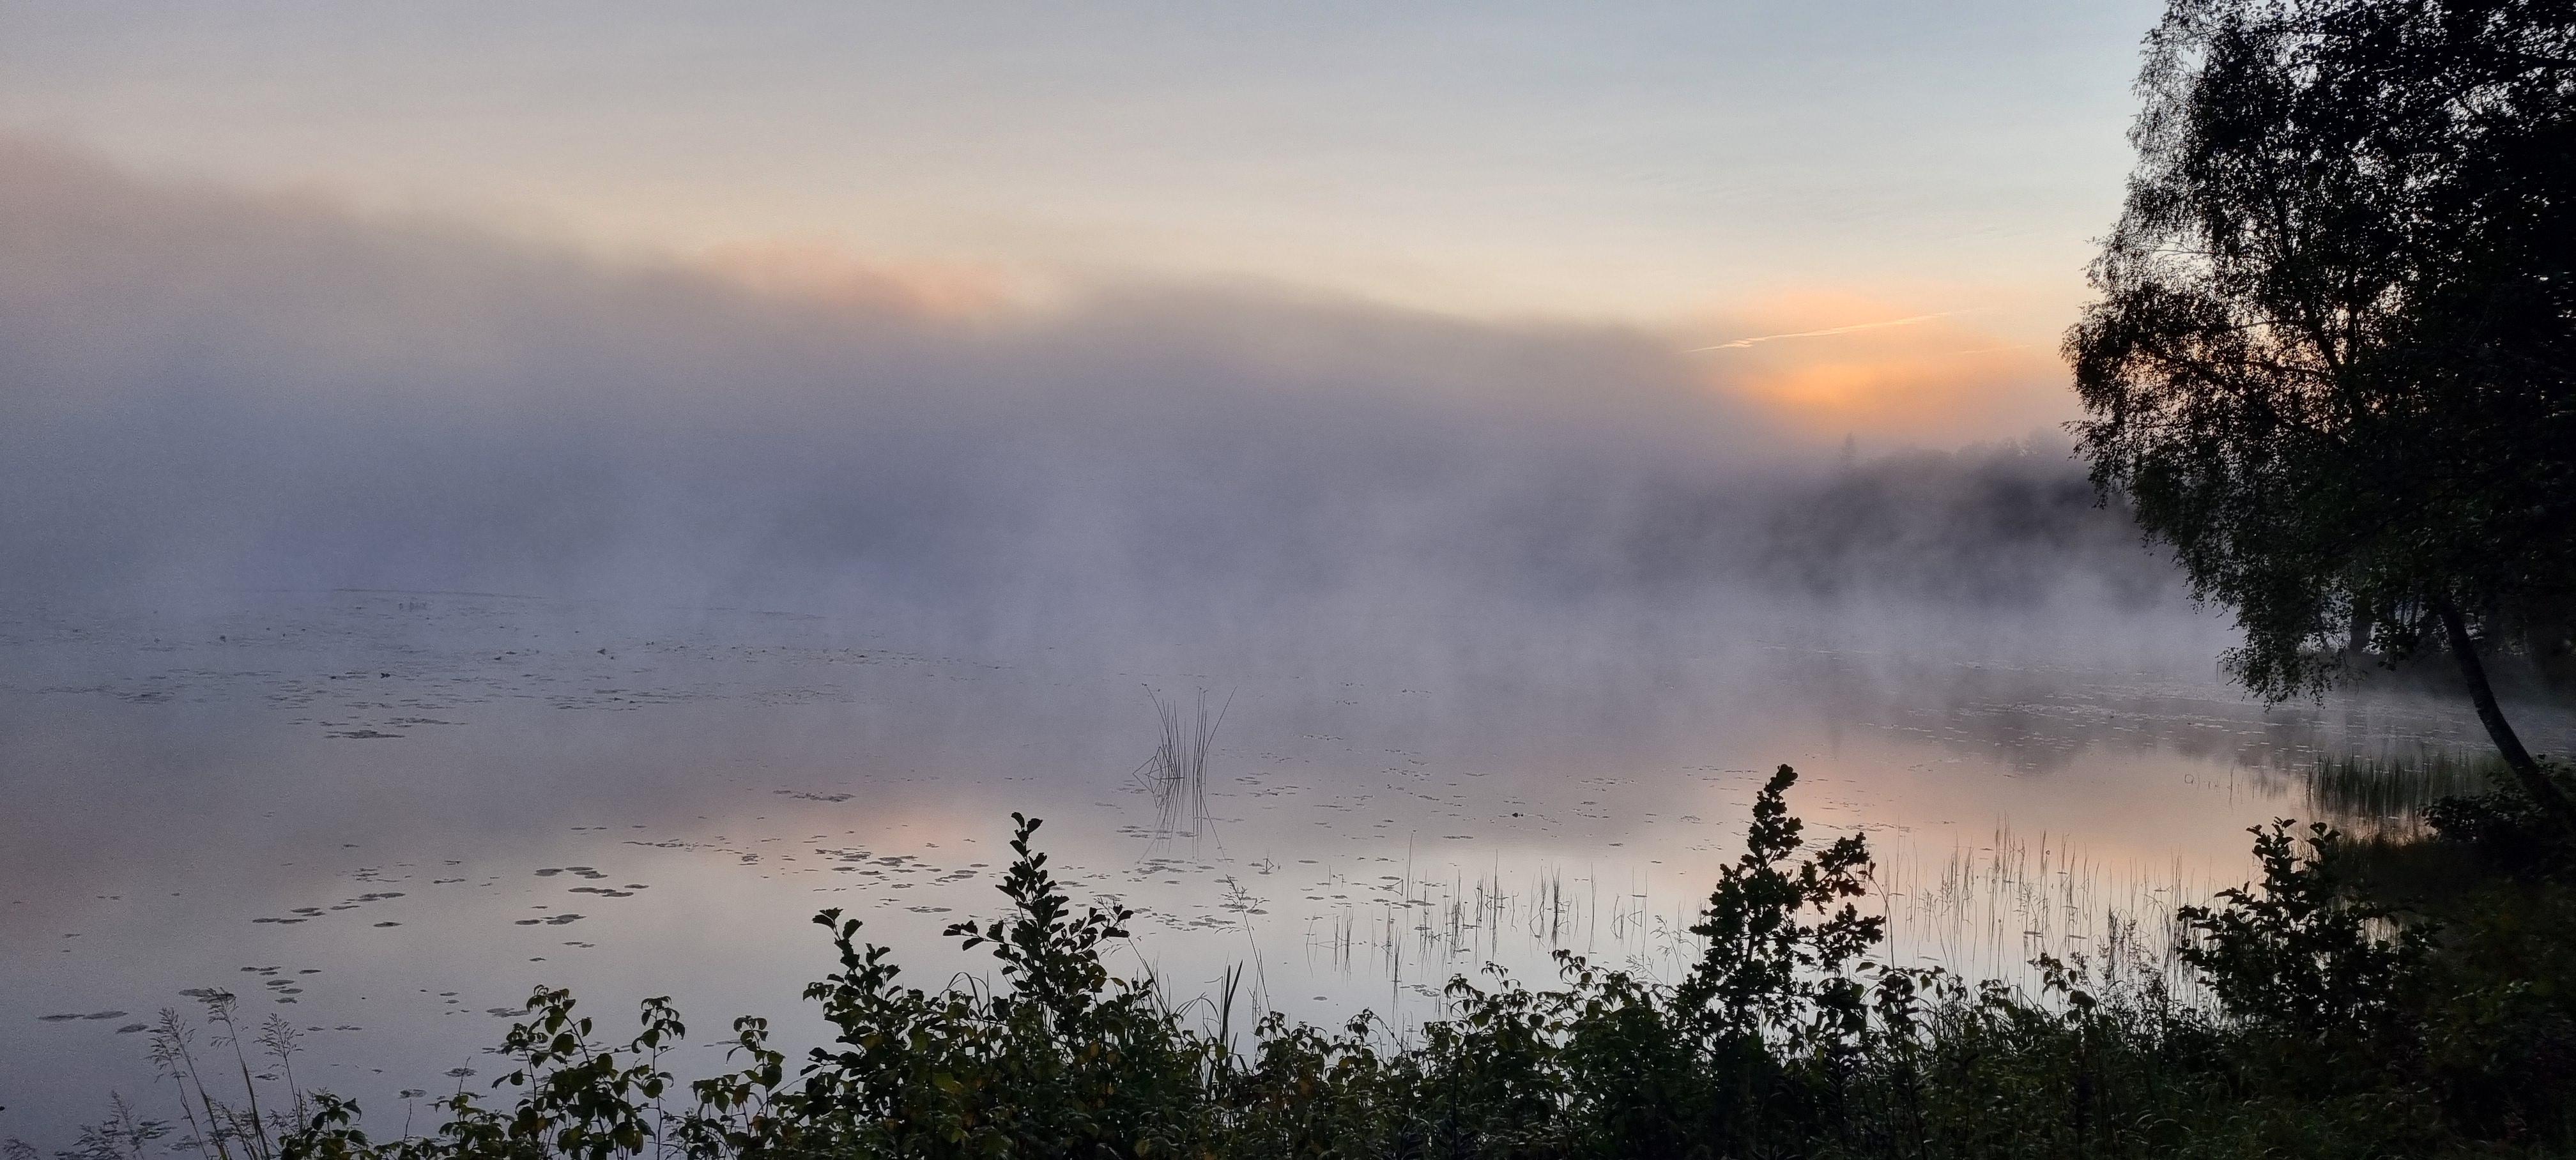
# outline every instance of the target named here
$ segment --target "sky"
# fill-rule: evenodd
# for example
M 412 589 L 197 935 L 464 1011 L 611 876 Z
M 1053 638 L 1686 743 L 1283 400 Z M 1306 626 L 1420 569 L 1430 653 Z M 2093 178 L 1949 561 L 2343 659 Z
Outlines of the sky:
M 434 219 L 613 262 L 678 262 L 810 298 L 859 282 L 960 314 L 1045 309 L 1134 285 L 1247 287 L 1474 321 L 1624 327 L 1654 336 L 1721 388 L 1771 408 L 1803 432 L 1937 443 L 2018 436 L 2072 416 L 2055 340 L 2085 296 L 2081 270 L 2118 210 L 2137 46 L 2157 11 L 2147 3 L 1895 3 L 1100 5 L 293 4 L 247 1 L 217 5 L 0 4 L 0 135 L 87 155 L 145 181 L 193 182 L 293 198 L 380 220 Z

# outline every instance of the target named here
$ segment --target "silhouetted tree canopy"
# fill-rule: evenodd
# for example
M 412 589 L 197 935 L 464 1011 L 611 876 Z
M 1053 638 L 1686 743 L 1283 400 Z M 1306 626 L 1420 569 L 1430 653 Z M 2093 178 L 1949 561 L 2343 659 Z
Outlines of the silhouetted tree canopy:
M 2173 546 L 2200 596 L 2232 606 L 2247 637 L 2230 668 L 2249 687 L 2275 699 L 2324 689 L 2352 662 L 2346 638 L 2367 634 L 2380 652 L 2400 656 L 2437 631 L 2524 791 L 2571 823 L 2576 814 L 2523 748 L 2495 702 L 2480 655 L 2561 632 L 2576 582 L 2576 152 L 2576 0 L 2175 0 L 2149 42 L 2134 140 L 2139 156 L 2123 215 L 2090 273 L 2098 294 L 2066 341 L 2088 417 L 2074 426 L 2098 488 L 2129 497 L 2146 529 Z

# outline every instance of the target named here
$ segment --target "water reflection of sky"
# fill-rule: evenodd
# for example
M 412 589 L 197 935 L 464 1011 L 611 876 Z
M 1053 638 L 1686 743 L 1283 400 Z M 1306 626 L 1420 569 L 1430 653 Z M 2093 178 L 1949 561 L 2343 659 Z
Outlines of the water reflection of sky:
M 1802 769 L 1792 805 L 1824 834 L 1865 826 L 1879 853 L 1900 955 L 2006 971 L 2040 941 L 2098 939 L 2108 908 L 2153 909 L 2242 874 L 2245 825 L 2304 807 L 2288 771 L 2322 753 L 2477 744 L 2474 722 L 2442 705 L 2391 697 L 2263 710 L 2210 681 L 2206 661 L 2110 671 L 1791 645 L 1785 632 L 1626 653 L 1521 652 L 1424 663 L 1260 664 L 1060 648 L 1025 656 L 909 648 L 899 628 L 726 612 L 644 622 L 591 610 L 478 597 L 336 593 L 207 618 L 29 616 L 7 626 L 0 706 L 0 975 L 0 1134 L 59 1140 L 114 1090 L 156 1101 L 140 1025 L 191 988 L 224 987 L 309 1029 L 301 1075 L 379 1108 L 473 1066 L 533 983 L 570 984 L 617 1027 L 634 998 L 674 994 L 705 1039 L 739 1012 L 796 1020 L 800 985 L 829 965 L 812 911 L 845 907 L 925 985 L 978 965 L 937 937 L 947 922 L 992 912 L 1011 810 L 1047 818 L 1041 840 L 1081 896 L 1112 894 L 1140 911 L 1124 961 L 1194 993 L 1242 963 L 1261 1002 L 1321 1022 L 1367 1007 L 1419 1019 L 1441 978 L 1494 961 L 1535 977 L 1555 947 L 1668 973 L 1715 867 L 1735 854 L 1747 802 L 1775 763 Z M 1213 823 L 1195 836 L 1161 835 L 1130 773 L 1157 739 L 1146 688 L 1231 695 L 1207 787 Z M 2567 721 L 2535 722 L 2542 748 L 2564 748 Z

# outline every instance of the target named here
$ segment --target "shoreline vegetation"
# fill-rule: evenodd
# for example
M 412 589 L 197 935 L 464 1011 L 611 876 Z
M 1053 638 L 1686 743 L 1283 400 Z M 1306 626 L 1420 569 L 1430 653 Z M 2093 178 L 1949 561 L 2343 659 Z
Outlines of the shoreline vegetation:
M 583 1013 L 569 991 L 541 986 L 497 1049 L 512 1069 L 481 1092 L 464 1086 L 396 1126 L 294 1078 L 292 1026 L 238 1027 L 231 995 L 205 991 L 206 1031 L 165 1009 L 152 1048 L 180 1119 L 156 1119 L 119 1096 L 62 1160 L 394 1160 L 835 1157 L 1593 1157 L 2546 1156 L 2576 1149 L 2576 903 L 2566 884 L 2567 851 L 2544 816 L 2509 792 L 2445 797 L 2378 835 L 2282 821 L 2252 831 L 2260 880 L 2175 911 L 2176 946 L 2113 938 L 2097 954 L 2037 957 L 2034 988 L 1884 961 L 1885 918 L 1862 913 L 1872 862 L 1862 835 L 1811 844 L 1786 801 L 1797 774 L 1781 766 L 1754 802 L 1743 856 L 1722 869 L 1693 930 L 1701 954 L 1676 981 L 1650 980 L 1560 951 L 1553 982 L 1459 976 L 1447 982 L 1442 1017 L 1406 1033 L 1367 1013 L 1336 1029 L 1296 1023 L 1275 1010 L 1247 1019 L 1236 988 L 1186 1001 L 1104 963 L 1130 915 L 1116 904 L 1075 909 L 1033 842 L 1040 822 L 1016 816 L 1004 917 L 946 932 L 995 956 L 996 977 L 918 988 L 837 909 L 820 913 L 838 968 L 807 988 L 833 1039 L 797 1060 L 774 1047 L 766 1019 L 735 1019 L 725 1071 L 685 1080 L 665 1064 L 689 1032 L 667 998 L 644 999 L 631 1031 Z M 35 1147 L 9 1140 L 6 1160 L 36 1160 Z M 2320 769 L 2352 791 L 2358 769 Z

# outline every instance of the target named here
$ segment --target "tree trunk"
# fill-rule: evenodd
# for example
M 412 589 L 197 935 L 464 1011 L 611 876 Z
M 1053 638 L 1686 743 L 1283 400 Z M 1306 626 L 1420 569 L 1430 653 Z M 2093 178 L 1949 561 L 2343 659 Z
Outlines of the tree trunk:
M 2576 807 L 2525 748 L 2501 710 L 2459 609 L 2447 599 L 2433 605 L 2481 720 L 2521 790 L 2568 833 L 2576 834 Z
M 2359 670 L 2368 660 L 2374 620 L 2368 609 L 2356 602 L 2349 616 L 2347 641 L 2344 652 L 2344 660 L 2347 670 Z

